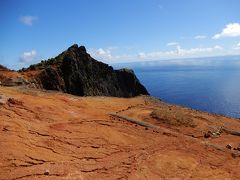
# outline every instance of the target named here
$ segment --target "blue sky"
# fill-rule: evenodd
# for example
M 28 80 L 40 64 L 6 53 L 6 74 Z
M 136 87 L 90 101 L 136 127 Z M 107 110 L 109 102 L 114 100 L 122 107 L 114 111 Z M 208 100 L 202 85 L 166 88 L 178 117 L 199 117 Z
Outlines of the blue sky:
M 156 60 L 165 59 L 212 56 L 240 54 L 240 0 L 120 0 L 32 0 L 0 0 L 0 21 L 1 25 L 0 32 L 0 63 L 14 69 L 20 68 L 39 61 L 43 59 L 54 57 L 73 44 L 85 45 L 89 53 L 94 57 L 99 60 L 110 63 Z

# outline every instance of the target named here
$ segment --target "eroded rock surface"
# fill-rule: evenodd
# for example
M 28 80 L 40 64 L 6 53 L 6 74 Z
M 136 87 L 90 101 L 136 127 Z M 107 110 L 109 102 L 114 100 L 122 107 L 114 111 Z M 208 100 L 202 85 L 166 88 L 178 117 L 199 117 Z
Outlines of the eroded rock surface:
M 146 96 L 131 98 L 89 97 L 81 97 L 55 92 L 45 92 L 31 89 L 19 88 L 0 87 L 0 94 L 5 100 L 0 105 L 0 179 L 103 179 L 240 179 L 240 159 L 238 150 L 240 137 L 219 130 L 225 128 L 234 131 L 240 131 L 240 120 L 205 113 L 163 103 Z M 221 132 L 219 136 L 205 138 L 204 134 L 209 131 L 214 132 Z M 125 117 L 131 118 L 140 123 L 134 123 L 126 120 Z M 110 113 L 117 114 L 124 118 L 113 117 Z M 144 123 L 152 124 L 148 128 L 144 127 Z M 229 144 L 232 146 L 231 150 L 225 147 Z M 181 122 L 186 117 L 186 121 Z

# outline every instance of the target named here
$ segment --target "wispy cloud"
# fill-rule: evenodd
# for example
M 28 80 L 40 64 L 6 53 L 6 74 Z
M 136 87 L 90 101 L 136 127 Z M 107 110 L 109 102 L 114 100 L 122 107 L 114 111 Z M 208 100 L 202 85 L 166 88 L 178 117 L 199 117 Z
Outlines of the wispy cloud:
M 204 47 L 206 48 L 201 47 L 185 49 L 180 46 L 179 43 L 174 42 L 170 42 L 170 46 L 175 46 L 173 50 L 165 51 L 142 52 L 140 52 L 136 54 L 132 54 L 114 55 L 112 51 L 107 48 L 106 49 L 102 48 L 100 48 L 96 50 L 91 50 L 90 53 L 94 58 L 107 62 L 126 62 L 137 61 L 137 60 L 141 61 L 156 60 L 167 59 L 180 58 L 197 57 L 201 57 L 215 55 L 220 53 L 221 54 L 224 50 L 221 46 L 217 45 L 216 45 L 212 47 Z
M 166 46 L 176 46 L 180 44 L 177 42 L 170 42 L 166 44 L 168 45 Z
M 183 48 L 179 45 L 177 45 L 176 48 L 176 50 L 166 51 L 159 51 L 147 53 L 142 52 L 138 54 L 138 56 L 140 59 L 149 60 L 153 60 L 162 59 L 167 58 L 165 59 L 173 58 L 184 57 L 188 57 L 199 56 L 204 54 L 210 53 L 224 49 L 222 47 L 217 45 L 213 47 L 201 48 L 195 48 L 185 49 Z
M 28 52 L 25 52 L 20 56 L 19 61 L 22 63 L 27 63 L 31 62 L 36 59 L 37 54 L 36 50 L 32 50 Z
M 196 39 L 206 39 L 208 37 L 204 35 L 197 35 L 193 38 Z
M 213 47 L 203 48 L 196 48 L 184 49 L 179 46 L 177 48 L 177 53 L 182 56 L 188 55 L 192 55 L 200 53 L 203 53 L 212 52 L 216 50 L 222 50 L 223 48 L 221 46 L 217 45 Z
M 235 46 L 232 48 L 235 50 L 240 50 L 240 42 Z
M 37 17 L 33 16 L 21 16 L 19 19 L 22 24 L 23 22 L 23 24 L 28 26 L 32 26 L 34 21 L 37 20 Z
M 211 38 L 215 39 L 219 39 L 225 37 L 235 37 L 240 36 L 240 24 L 238 23 L 229 23 L 231 24 L 227 24 L 224 29 L 223 29 L 221 33 L 216 34 Z

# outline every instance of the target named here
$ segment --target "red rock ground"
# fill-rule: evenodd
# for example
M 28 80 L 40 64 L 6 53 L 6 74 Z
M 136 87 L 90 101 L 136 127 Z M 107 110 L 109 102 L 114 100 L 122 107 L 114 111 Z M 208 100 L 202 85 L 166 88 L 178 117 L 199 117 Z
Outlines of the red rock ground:
M 0 87 L 0 179 L 219 179 L 240 179 L 240 162 L 239 151 L 233 149 L 239 147 L 240 137 L 221 131 L 217 134 L 220 129 L 240 131 L 240 120 L 233 119 L 197 111 L 156 101 L 152 98 L 144 96 L 129 99 L 104 97 L 79 97 L 57 92 L 42 91 L 18 87 Z M 152 127 L 147 128 L 128 121 L 124 118 L 108 115 L 113 112 L 117 114 L 137 121 L 150 123 Z M 227 143 L 232 145 L 231 150 L 226 148 Z M 204 136 L 210 135 L 207 139 Z

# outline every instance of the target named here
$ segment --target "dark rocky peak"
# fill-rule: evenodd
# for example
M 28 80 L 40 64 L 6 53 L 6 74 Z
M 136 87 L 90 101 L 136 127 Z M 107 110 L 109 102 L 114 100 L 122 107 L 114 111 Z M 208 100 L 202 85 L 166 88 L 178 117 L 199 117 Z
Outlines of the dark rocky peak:
M 83 46 L 79 46 L 76 44 L 74 44 L 71 46 L 65 51 L 60 54 L 54 58 L 51 58 L 47 60 L 41 60 L 41 62 L 39 63 L 30 65 L 28 68 L 23 68 L 19 70 L 19 72 L 23 72 L 35 70 L 42 70 L 53 67 L 58 67 L 63 65 L 63 62 L 68 61 L 80 61 L 87 60 L 91 58 L 89 54 L 87 52 L 85 47 Z
M 77 44 L 74 44 L 70 47 L 69 47 L 67 51 L 70 51 L 82 53 L 87 53 L 85 46 L 79 46 L 79 48 Z
M 79 48 L 79 52 L 80 51 L 84 53 L 87 53 L 85 46 L 80 46 Z
M 142 94 L 148 94 L 147 90 L 139 81 L 132 70 L 128 69 L 115 70 L 107 64 L 98 61 L 92 58 L 87 52 L 85 47 L 74 44 L 65 51 L 56 57 L 40 63 L 36 65 L 31 65 L 29 70 L 41 70 L 32 80 L 36 85 L 39 88 L 50 90 L 56 90 L 61 91 L 72 94 L 82 96 L 108 96 L 127 97 L 131 97 L 136 96 Z
M 78 49 L 78 45 L 76 44 L 74 44 L 68 48 L 67 51 L 77 51 Z

